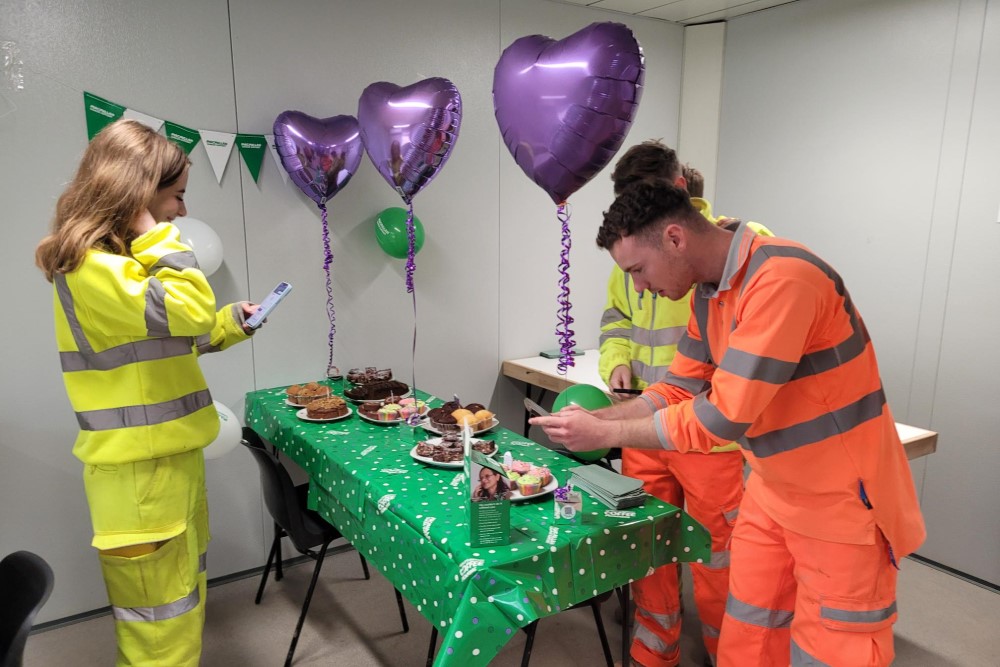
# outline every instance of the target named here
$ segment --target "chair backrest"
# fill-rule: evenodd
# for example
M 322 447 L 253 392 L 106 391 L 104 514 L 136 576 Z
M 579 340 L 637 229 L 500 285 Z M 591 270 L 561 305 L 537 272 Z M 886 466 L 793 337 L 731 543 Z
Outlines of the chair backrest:
M 20 667 L 26 642 L 36 614 L 48 599 L 54 584 L 54 575 L 46 561 L 35 554 L 25 551 L 18 551 L 7 556 L 0 563 L 0 667 Z
M 243 427 L 243 437 L 241 443 L 250 451 L 258 465 L 262 489 L 266 506 L 274 521 L 288 534 L 296 548 L 301 551 L 312 546 L 312 540 L 303 522 L 302 514 L 303 510 L 297 497 L 295 486 L 287 470 L 274 453 L 270 452 L 258 434 L 250 427 Z

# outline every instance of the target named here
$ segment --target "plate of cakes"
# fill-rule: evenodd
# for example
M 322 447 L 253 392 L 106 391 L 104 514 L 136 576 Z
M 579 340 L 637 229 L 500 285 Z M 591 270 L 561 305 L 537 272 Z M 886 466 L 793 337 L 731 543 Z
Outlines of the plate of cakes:
M 415 416 L 419 420 L 427 411 L 426 402 L 410 397 L 400 399 L 396 402 L 386 401 L 372 401 L 359 403 L 357 410 L 359 417 L 366 421 L 381 425 L 394 425 L 406 422 Z
M 329 396 L 329 397 L 317 399 L 309 402 L 307 406 L 297 411 L 296 416 L 301 420 L 311 422 L 330 422 L 342 420 L 350 416 L 354 412 L 343 399 L 336 396 Z
M 427 417 L 422 425 L 425 430 L 440 435 L 451 433 L 459 433 L 466 424 L 472 429 L 473 435 L 485 433 L 499 424 L 499 420 L 495 418 L 494 414 L 479 403 L 470 403 L 463 406 L 457 399 L 446 403 L 440 407 L 431 409 L 427 413 Z
M 410 388 L 407 384 L 394 380 L 383 380 L 357 385 L 343 391 L 345 397 L 355 403 L 373 402 L 380 403 L 386 402 L 393 403 L 398 403 L 400 399 L 410 396 L 411 392 Z
M 420 441 L 411 449 L 410 454 L 413 459 L 428 465 L 447 468 L 462 468 L 464 464 L 464 450 L 461 437 L 458 433 L 448 433 L 440 437 Z M 471 439 L 472 448 L 488 456 L 495 456 L 498 450 L 496 443 L 488 440 Z
M 301 385 L 298 384 L 289 386 L 286 390 L 285 404 L 291 407 L 303 407 L 308 405 L 311 401 L 322 398 L 327 398 L 331 396 L 331 391 L 329 387 L 315 382 L 309 382 Z
M 514 502 L 526 500 L 533 500 L 551 494 L 558 486 L 558 482 L 551 473 L 548 467 L 535 465 L 525 461 L 513 460 L 511 464 L 502 466 L 512 484 L 512 492 L 510 500 Z

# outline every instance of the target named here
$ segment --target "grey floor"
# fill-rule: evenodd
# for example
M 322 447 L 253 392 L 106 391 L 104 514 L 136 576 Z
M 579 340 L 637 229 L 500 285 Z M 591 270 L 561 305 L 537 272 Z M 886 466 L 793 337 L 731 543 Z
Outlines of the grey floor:
M 411 632 L 402 634 L 391 585 L 373 570 L 371 581 L 364 581 L 357 555 L 352 551 L 327 557 L 295 657 L 295 666 L 421 666 L 426 659 L 431 626 L 407 603 Z M 1000 663 L 1000 595 L 907 558 L 900 574 L 898 590 L 899 622 L 895 625 L 897 664 L 904 667 L 997 667 Z M 310 561 L 288 569 L 282 582 L 270 581 L 260 607 L 253 604 L 258 578 L 244 579 L 209 588 L 202 666 L 211 667 L 260 667 L 282 665 L 313 566 Z M 24 667 L 114 665 L 115 655 L 113 625 L 108 615 L 35 634 L 28 639 Z M 591 610 L 579 608 L 540 621 L 530 664 L 538 667 L 580 667 L 604 664 Z M 685 586 L 686 608 L 681 667 L 700 667 L 702 656 L 688 578 Z M 614 620 L 615 602 L 604 604 L 603 616 L 614 654 L 619 656 L 622 626 Z M 524 633 L 510 641 L 492 665 L 519 665 L 524 645 Z

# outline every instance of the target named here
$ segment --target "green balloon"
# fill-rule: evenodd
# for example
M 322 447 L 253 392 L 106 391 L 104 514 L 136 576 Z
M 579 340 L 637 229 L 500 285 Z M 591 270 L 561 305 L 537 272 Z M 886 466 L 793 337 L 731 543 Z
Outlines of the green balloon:
M 406 224 L 408 210 L 397 207 L 391 207 L 382 211 L 375 219 L 375 234 L 377 242 L 384 252 L 395 258 L 406 259 L 408 254 L 408 238 Z M 414 254 L 420 251 L 423 245 L 425 236 L 423 226 L 419 218 L 413 216 L 414 232 Z
M 569 387 L 556 396 L 553 405 L 552 412 L 557 412 L 567 405 L 573 404 L 588 410 L 595 410 L 613 405 L 611 400 L 600 388 L 587 384 L 578 384 Z M 574 457 L 586 461 L 594 461 L 602 458 L 608 454 L 611 450 L 606 448 L 591 451 L 571 452 Z

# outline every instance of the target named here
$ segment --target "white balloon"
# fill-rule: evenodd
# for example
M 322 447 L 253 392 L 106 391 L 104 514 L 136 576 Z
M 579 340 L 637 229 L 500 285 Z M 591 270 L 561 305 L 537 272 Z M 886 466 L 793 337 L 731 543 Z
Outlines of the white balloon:
M 220 423 L 219 433 L 215 440 L 204 449 L 204 456 L 206 460 L 218 459 L 227 454 L 238 446 L 242 437 L 242 427 L 233 411 L 225 405 L 218 401 L 213 401 Z
M 185 216 L 176 218 L 172 223 L 180 230 L 180 238 L 183 243 L 191 247 L 196 257 L 202 272 L 207 276 L 211 275 L 219 269 L 223 260 L 223 248 L 221 238 L 209 225 L 197 219 Z

